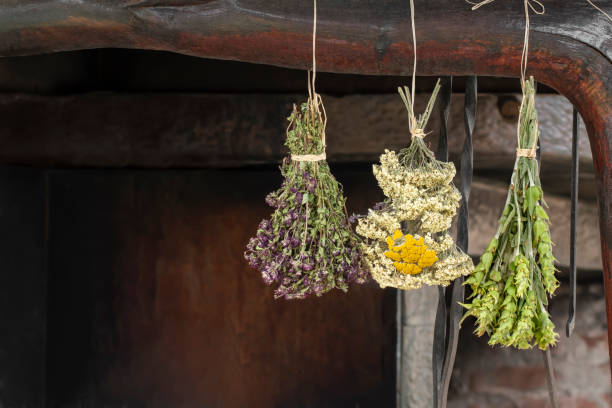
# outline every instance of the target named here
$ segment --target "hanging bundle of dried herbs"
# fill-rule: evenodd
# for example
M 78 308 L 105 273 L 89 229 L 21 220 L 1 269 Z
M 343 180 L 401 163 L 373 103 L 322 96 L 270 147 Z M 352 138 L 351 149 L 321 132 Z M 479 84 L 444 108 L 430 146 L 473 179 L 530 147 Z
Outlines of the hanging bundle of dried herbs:
M 357 233 L 365 238 L 362 244 L 364 259 L 374 279 L 383 287 L 389 286 L 404 289 L 416 289 L 424 285 L 447 285 L 459 276 L 469 274 L 473 268 L 472 259 L 457 248 L 449 232 L 453 218 L 456 213 L 461 196 L 452 183 L 456 171 L 453 164 L 436 160 L 433 153 L 424 142 L 424 131 L 440 87 L 438 81 L 424 113 L 417 119 L 413 113 L 413 105 L 408 88 L 398 89 L 407 109 L 412 138 L 410 146 L 397 153 L 387 150 L 380 156 L 380 165 L 373 166 L 373 171 L 386 199 L 369 210 L 368 214 L 358 219 Z
M 481 258 L 473 273 L 466 282 L 472 289 L 471 301 L 464 306 L 468 309 L 465 316 L 473 316 L 477 319 L 475 333 L 480 336 L 486 333 L 490 336 L 489 345 L 512 346 L 521 349 L 530 348 L 535 345 L 544 350 L 555 344 L 558 336 L 555 332 L 547 310 L 548 296 L 553 294 L 559 284 L 556 278 L 549 226 L 549 218 L 546 212 L 539 175 L 539 167 L 536 159 L 536 149 L 539 133 L 535 103 L 534 80 L 523 81 L 523 99 L 519 116 L 517 157 L 504 210 L 499 222 L 497 231 Z
M 294 106 L 293 111 L 288 119 L 290 123 L 287 133 L 286 144 L 292 156 L 283 160 L 281 170 L 284 180 L 280 188 L 267 196 L 266 201 L 274 210 L 271 218 L 261 221 L 256 235 L 248 243 L 245 257 L 253 268 L 260 270 L 265 284 L 280 283 L 274 296 L 288 299 L 302 299 L 312 294 L 319 296 L 335 288 L 347 291 L 350 282 L 364 283 L 369 275 L 364 267 L 357 239 L 349 224 L 345 206 L 345 199 L 341 186 L 332 175 L 325 159 L 325 113 L 320 96 L 314 92 L 310 99 L 299 107 Z

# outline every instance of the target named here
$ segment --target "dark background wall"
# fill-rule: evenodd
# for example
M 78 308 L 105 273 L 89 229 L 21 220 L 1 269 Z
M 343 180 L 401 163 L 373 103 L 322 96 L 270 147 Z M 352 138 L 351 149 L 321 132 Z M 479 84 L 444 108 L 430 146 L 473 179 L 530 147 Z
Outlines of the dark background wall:
M 302 302 L 274 301 L 273 289 L 265 286 L 256 271 L 250 269 L 241 256 L 247 241 L 269 210 L 262 201 L 266 191 L 281 183 L 276 171 L 53 171 L 49 173 L 49 288 L 47 400 L 53 407 L 90 401 L 118 406 L 131 402 L 134 406 L 267 407 L 389 406 L 392 400 L 394 327 L 393 292 L 378 290 L 373 283 L 352 290 Z M 363 175 L 344 171 L 339 174 L 352 198 L 349 207 L 363 211 L 376 194 L 374 188 L 358 188 Z

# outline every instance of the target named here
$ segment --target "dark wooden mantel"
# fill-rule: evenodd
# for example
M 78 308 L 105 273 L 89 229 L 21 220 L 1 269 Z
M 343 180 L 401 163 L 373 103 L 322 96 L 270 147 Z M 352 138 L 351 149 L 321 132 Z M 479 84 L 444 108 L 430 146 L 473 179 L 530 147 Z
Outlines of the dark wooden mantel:
M 243 61 L 304 69 L 311 66 L 312 3 L 303 0 L 66 0 L 6 0 L 0 6 L 0 56 L 14 56 L 106 47 L 163 50 L 203 57 Z M 612 64 L 612 23 L 585 1 L 545 1 L 546 15 L 532 17 L 528 73 L 565 96 L 577 107 L 587 126 L 597 179 L 603 263 L 606 285 L 608 322 L 612 322 Z M 416 24 L 419 63 L 417 70 L 419 75 L 469 75 L 518 77 L 524 25 L 522 1 L 498 0 L 474 12 L 463 0 L 416 0 Z M 327 72 L 385 75 L 411 75 L 413 51 L 410 34 L 409 4 L 407 0 L 319 0 L 319 17 L 317 59 L 319 69 Z M 612 12 L 612 0 L 599 0 L 599 6 Z M 609 331 L 612 341 L 612 324 Z

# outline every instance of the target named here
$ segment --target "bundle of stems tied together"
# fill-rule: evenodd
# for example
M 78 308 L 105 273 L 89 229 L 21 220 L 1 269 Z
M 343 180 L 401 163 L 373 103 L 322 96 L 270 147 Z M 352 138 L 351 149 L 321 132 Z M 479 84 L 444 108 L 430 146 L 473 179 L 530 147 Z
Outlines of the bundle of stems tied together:
M 270 218 L 261 221 L 256 236 L 249 241 L 245 255 L 251 266 L 259 270 L 266 284 L 279 283 L 274 296 L 289 299 L 302 299 L 313 294 L 319 296 L 335 288 L 346 291 L 350 282 L 364 283 L 369 275 L 363 264 L 357 240 L 348 220 L 342 187 L 333 176 L 325 159 L 325 135 L 326 115 L 320 96 L 312 91 L 309 100 L 298 107 L 294 105 L 289 121 L 285 143 L 291 155 L 283 160 L 281 170 L 284 180 L 280 188 L 266 196 L 266 203 L 275 209 Z
M 359 217 L 356 232 L 364 238 L 361 246 L 366 264 L 369 268 L 373 277 L 381 287 L 394 287 L 406 290 L 417 289 L 424 285 L 447 285 L 459 276 L 469 274 L 473 269 L 472 260 L 457 248 L 450 234 L 450 228 L 459 204 L 460 194 L 452 182 L 456 172 L 453 163 L 438 161 L 423 139 L 426 135 L 424 130 L 434 106 L 440 86 L 438 81 L 424 112 L 418 117 L 414 115 L 410 91 L 407 87 L 399 88 L 400 95 L 406 107 L 411 137 L 410 144 L 398 153 L 387 150 L 380 156 L 380 165 L 373 165 L 373 172 L 386 198 L 369 210 L 367 215 Z
M 539 166 L 535 156 L 539 134 L 535 101 L 535 90 L 534 79 L 522 80 L 523 98 L 519 114 L 517 155 L 505 206 L 495 235 L 487 247 L 473 273 L 464 283 L 472 288 L 472 294 L 464 306 L 467 310 L 464 317 L 472 316 L 476 318 L 475 333 L 480 336 L 486 333 L 490 336 L 489 345 L 512 346 L 521 349 L 537 346 L 544 350 L 556 343 L 558 336 L 554 331 L 554 326 L 547 310 L 548 296 L 553 294 L 559 285 L 556 278 L 549 223 L 539 176 Z

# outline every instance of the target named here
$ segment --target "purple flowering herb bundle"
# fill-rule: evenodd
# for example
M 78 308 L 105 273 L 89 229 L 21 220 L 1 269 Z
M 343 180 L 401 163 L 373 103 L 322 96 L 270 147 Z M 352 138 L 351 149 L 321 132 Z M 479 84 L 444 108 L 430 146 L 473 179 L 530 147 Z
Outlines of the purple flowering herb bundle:
M 250 239 L 244 254 L 246 259 L 252 267 L 259 270 L 266 284 L 280 283 L 274 293 L 275 298 L 302 299 L 313 294 L 319 296 L 335 288 L 347 291 L 350 282 L 363 283 L 367 280 L 368 273 L 363 263 L 357 238 L 350 225 L 347 215 L 342 187 L 333 176 L 325 159 L 325 112 L 319 95 L 316 94 L 298 108 L 294 104 L 293 111 L 288 119 L 290 123 L 287 131 L 286 144 L 292 156 L 283 160 L 281 170 L 284 179 L 280 188 L 267 196 L 266 201 L 274 210 L 270 218 L 260 222 L 256 236 Z

